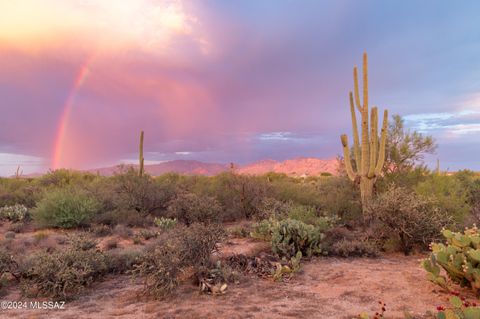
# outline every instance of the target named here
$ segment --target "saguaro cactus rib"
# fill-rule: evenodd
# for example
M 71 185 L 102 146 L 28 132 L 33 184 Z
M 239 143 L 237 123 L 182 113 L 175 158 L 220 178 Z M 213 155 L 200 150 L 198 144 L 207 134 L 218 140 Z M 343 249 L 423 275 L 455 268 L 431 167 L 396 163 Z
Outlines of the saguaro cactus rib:
M 349 177 L 352 181 L 360 181 L 360 187 L 363 207 L 370 200 L 373 195 L 373 189 L 376 179 L 381 173 L 385 159 L 385 147 L 388 124 L 388 111 L 384 110 L 384 115 L 381 133 L 381 138 L 379 144 L 378 131 L 378 110 L 376 106 L 372 108 L 370 114 L 370 124 L 369 121 L 368 96 L 368 65 L 367 54 L 364 52 L 363 61 L 363 105 L 361 104 L 358 81 L 358 74 L 357 67 L 354 67 L 353 73 L 354 79 L 354 93 L 350 92 L 349 96 L 352 121 L 352 126 L 354 141 L 354 151 L 356 166 L 356 171 L 352 168 L 347 134 L 342 135 L 341 139 L 347 173 Z M 359 139 L 355 108 L 355 104 L 361 115 L 361 148 Z

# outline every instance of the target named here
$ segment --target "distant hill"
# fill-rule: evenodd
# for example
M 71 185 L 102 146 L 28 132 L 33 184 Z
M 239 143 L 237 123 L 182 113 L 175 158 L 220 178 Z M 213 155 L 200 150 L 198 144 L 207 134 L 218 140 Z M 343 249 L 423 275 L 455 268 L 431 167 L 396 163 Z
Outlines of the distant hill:
M 261 175 L 269 172 L 282 173 L 292 176 L 316 176 L 322 173 L 329 173 L 333 175 L 337 175 L 337 170 L 338 164 L 336 159 L 331 159 L 325 160 L 314 158 L 299 158 L 284 161 L 264 160 L 245 165 L 235 166 L 235 172 L 248 175 Z M 145 165 L 145 170 L 154 177 L 169 172 L 191 175 L 201 175 L 212 176 L 229 170 L 231 165 L 215 163 L 208 163 L 192 160 L 174 160 L 157 164 L 149 165 Z M 88 170 L 93 173 L 98 173 L 105 176 L 113 175 L 120 168 L 117 166 Z M 125 165 L 136 167 L 138 165 Z
M 212 176 L 228 170 L 229 165 L 214 163 L 208 163 L 192 160 L 174 160 L 172 161 L 168 161 L 157 164 L 145 165 L 145 171 L 152 176 L 156 176 L 171 172 L 182 174 L 195 175 L 201 175 Z M 108 176 L 112 175 L 119 170 L 119 166 L 115 166 L 109 167 L 89 170 L 89 172 L 98 173 L 101 175 Z M 138 165 L 124 165 L 127 167 L 138 167 Z

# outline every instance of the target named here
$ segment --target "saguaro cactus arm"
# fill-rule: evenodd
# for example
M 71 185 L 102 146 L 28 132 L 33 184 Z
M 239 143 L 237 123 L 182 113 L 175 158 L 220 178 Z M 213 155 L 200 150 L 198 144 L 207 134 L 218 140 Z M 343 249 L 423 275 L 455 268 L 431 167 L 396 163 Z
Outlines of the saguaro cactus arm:
M 354 103 L 353 96 L 352 92 L 349 93 L 350 101 L 350 107 L 351 113 L 352 127 L 354 143 L 354 153 L 357 171 L 361 168 L 359 166 L 360 160 L 360 148 L 359 141 L 358 128 L 357 124 L 355 108 Z
M 368 177 L 370 178 L 374 177 L 376 164 L 377 160 L 377 155 L 378 133 L 378 127 L 377 123 L 378 119 L 377 107 L 372 107 L 371 112 L 370 117 L 371 115 L 370 124 L 370 164 L 368 173 Z
M 341 135 L 341 140 L 343 147 L 345 165 L 348 177 L 353 181 L 356 179 L 357 175 L 353 170 L 351 163 L 349 146 L 348 145 L 348 137 L 346 134 L 342 134 L 344 135 Z
M 375 170 L 375 176 L 379 176 L 382 170 L 385 161 L 385 157 L 386 149 L 385 151 L 386 142 L 388 131 L 388 110 L 384 110 L 383 121 L 381 133 L 381 139 L 379 151 L 379 155 Z

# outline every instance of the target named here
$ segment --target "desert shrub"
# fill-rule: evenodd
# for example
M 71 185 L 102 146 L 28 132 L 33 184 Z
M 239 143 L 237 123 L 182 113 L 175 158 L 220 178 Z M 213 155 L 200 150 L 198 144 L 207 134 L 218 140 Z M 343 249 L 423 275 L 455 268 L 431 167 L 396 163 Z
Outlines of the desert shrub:
M 79 242 L 73 241 L 69 247 L 50 253 L 44 252 L 40 252 L 30 257 L 25 268 L 24 274 L 22 275 L 23 289 L 23 293 L 27 295 L 42 295 L 52 297 L 71 298 L 80 292 L 86 287 L 103 276 L 108 271 L 107 258 L 103 253 L 91 245 L 87 245 L 83 242 Z
M 105 250 L 111 250 L 117 248 L 118 248 L 118 240 L 114 238 L 110 238 L 112 239 L 108 239 L 105 244 Z
M 136 264 L 140 262 L 142 255 L 142 251 L 138 249 L 128 248 L 126 249 L 112 248 L 112 250 L 109 250 L 106 254 L 108 262 L 108 272 L 116 274 L 123 274 L 128 272 L 132 270 Z
M 290 258 L 296 256 L 297 252 L 301 252 L 303 256 L 309 256 L 322 253 L 321 242 L 324 236 L 319 229 L 312 225 L 308 225 L 300 221 L 291 219 L 287 219 L 274 223 L 272 230 L 271 240 L 272 246 L 272 251 L 280 256 Z
M 480 180 L 479 176 L 475 172 L 467 170 L 463 170 L 456 173 L 455 177 L 466 191 L 467 195 L 467 203 L 471 209 L 470 213 L 464 221 L 464 225 L 470 225 L 473 223 L 480 223 Z
M 287 215 L 288 218 L 301 221 L 303 223 L 315 226 L 319 231 L 323 232 L 327 230 L 333 226 L 336 222 L 338 218 L 326 216 L 319 216 L 316 211 L 314 207 L 302 205 L 292 205 Z
M 151 219 L 147 216 L 141 215 L 138 211 L 134 210 L 115 209 L 110 211 L 105 211 L 95 215 L 93 219 L 94 223 L 107 225 L 111 226 L 120 225 L 135 227 L 147 226 L 151 223 Z
M 392 185 L 386 192 L 380 195 L 368 205 L 365 213 L 367 217 L 381 223 L 389 234 L 400 241 L 402 251 L 407 255 L 417 244 L 424 248 L 434 239 L 438 237 L 440 229 L 451 222 L 451 218 L 443 211 L 439 209 L 432 200 L 418 195 L 404 188 Z
M 170 203 L 168 207 L 168 214 L 172 217 L 187 225 L 194 223 L 213 223 L 220 222 L 222 209 L 219 203 L 215 198 L 207 196 L 202 197 L 194 193 L 180 193 Z
M 107 225 L 102 224 L 99 224 L 95 225 L 91 225 L 90 230 L 96 237 L 103 237 L 108 236 L 112 234 L 112 228 Z
M 213 178 L 212 183 L 213 193 L 224 209 L 224 220 L 228 221 L 232 221 L 244 218 L 250 219 L 260 213 L 261 205 L 264 198 L 268 197 L 272 197 L 271 185 L 264 176 L 251 176 L 228 173 L 222 173 Z
M 18 178 L 0 178 L 0 207 L 6 206 L 23 205 L 29 208 L 34 207 L 36 202 L 42 197 L 43 193 L 40 186 L 38 184 L 34 179 Z
M 11 275 L 17 279 L 19 279 L 21 274 L 19 266 L 17 262 L 14 257 L 10 253 L 3 249 L 0 249 L 0 279 L 4 279 L 7 274 Z
M 424 268 L 428 273 L 428 279 L 444 288 L 448 289 L 447 276 L 451 281 L 462 286 L 471 287 L 476 293 L 480 287 L 480 235 L 476 226 L 472 228 L 468 228 L 461 232 L 454 232 L 447 230 L 442 231 L 443 236 L 446 240 L 446 244 L 440 243 L 432 243 L 431 248 L 432 252 L 429 259 L 424 260 L 422 264 Z M 445 270 L 446 276 L 441 273 L 441 269 Z
M 269 217 L 278 218 L 282 216 L 286 216 L 291 209 L 293 204 L 291 201 L 285 202 L 279 200 L 271 197 L 264 197 L 260 203 L 260 206 L 258 212 L 255 216 L 255 219 L 260 220 L 271 218 Z
M 73 185 L 77 186 L 81 185 L 85 185 L 94 180 L 97 176 L 93 174 L 71 170 L 65 169 L 57 169 L 59 170 L 50 171 L 37 179 L 37 183 L 44 188 L 61 188 L 68 187 Z
M 21 222 L 28 218 L 28 210 L 26 206 L 19 204 L 15 204 L 17 205 L 9 206 L 5 206 L 1 208 L 0 209 L 0 219 L 5 219 L 14 222 Z
M 82 226 L 88 224 L 94 214 L 98 211 L 99 207 L 98 202 L 94 199 L 90 197 L 84 192 L 70 188 L 53 190 L 46 194 L 44 198 L 39 202 L 33 212 L 32 216 L 36 224 L 42 227 L 48 227 L 71 228 Z
M 251 229 L 249 226 L 243 225 L 239 225 L 231 228 L 228 231 L 231 236 L 241 238 L 245 238 L 250 236 Z
M 432 174 L 423 182 L 418 185 L 415 189 L 418 194 L 433 197 L 438 202 L 438 206 L 443 210 L 457 222 L 461 224 L 468 215 L 470 211 L 469 200 L 469 193 L 460 180 L 454 176 Z
M 133 232 L 132 229 L 126 226 L 122 225 L 118 225 L 114 227 L 113 232 L 114 234 L 119 236 L 122 238 L 129 238 L 133 236 Z
M 8 228 L 9 231 L 12 231 L 16 233 L 20 233 L 24 230 L 26 226 L 25 223 L 21 222 L 15 222 L 17 223 L 12 223 Z
M 327 248 L 328 254 L 330 255 L 344 257 L 374 257 L 378 256 L 379 252 L 378 246 L 374 242 L 364 239 L 356 239 L 350 240 L 346 239 L 342 239 Z
M 173 188 L 167 183 L 162 180 L 158 181 L 146 174 L 141 176 L 133 169 L 129 169 L 117 174 L 109 180 L 111 189 L 107 196 L 106 200 L 112 200 L 114 208 L 122 210 L 134 210 L 144 215 L 148 214 L 160 209 L 165 209 L 173 194 Z
M 240 276 L 239 272 L 230 267 L 228 264 L 218 261 L 213 265 L 207 265 L 198 267 L 195 273 L 196 284 L 200 286 L 200 291 L 204 293 L 215 295 L 221 294 L 225 293 L 229 283 L 238 283 Z
M 141 229 L 137 235 L 144 239 L 144 240 L 148 240 L 157 237 L 158 233 L 147 229 Z
M 354 229 L 350 229 L 344 226 L 336 226 L 329 229 L 325 232 L 325 237 L 322 242 L 322 246 L 327 251 L 328 255 L 344 257 L 359 257 L 363 256 L 370 257 L 374 257 L 378 255 L 383 243 L 383 241 L 378 238 L 384 239 L 382 230 L 384 225 L 370 225 L 366 227 Z
M 7 231 L 4 235 L 5 238 L 7 239 L 11 239 L 15 238 L 15 232 L 11 231 Z
M 191 267 L 199 267 L 207 264 L 211 254 L 216 248 L 216 243 L 220 240 L 223 235 L 222 229 L 218 226 L 214 225 L 193 224 L 189 227 L 183 227 L 170 231 L 169 236 L 165 239 L 157 242 L 156 244 L 149 247 L 139 263 L 134 267 L 133 274 L 144 278 L 145 288 L 145 292 L 159 298 L 171 292 L 177 286 L 178 280 L 177 278 L 182 270 Z
M 155 218 L 154 223 L 156 226 L 163 230 L 168 230 L 176 226 L 177 222 L 177 219 L 175 218 L 171 219 L 173 218 L 158 217 L 160 218 Z
M 322 206 L 323 199 L 321 197 L 319 192 L 319 188 L 316 180 L 308 183 L 303 182 L 303 180 L 291 177 L 281 179 L 272 181 L 272 185 L 274 196 L 277 199 L 284 202 L 292 202 L 296 204 L 311 206 L 318 208 Z
M 326 178 L 320 178 L 316 184 L 318 198 L 320 202 L 317 206 L 323 215 L 340 217 L 344 222 L 352 222 L 354 223 L 359 220 L 362 215 L 362 210 L 359 191 L 353 183 L 346 177 L 328 177 Z M 313 205 L 307 202 L 306 206 L 311 206 Z
M 97 248 L 97 244 L 98 244 L 96 240 L 90 237 L 89 237 L 87 233 L 77 233 L 79 234 L 74 234 L 69 236 L 68 238 L 68 242 L 73 249 L 76 250 L 88 251 Z

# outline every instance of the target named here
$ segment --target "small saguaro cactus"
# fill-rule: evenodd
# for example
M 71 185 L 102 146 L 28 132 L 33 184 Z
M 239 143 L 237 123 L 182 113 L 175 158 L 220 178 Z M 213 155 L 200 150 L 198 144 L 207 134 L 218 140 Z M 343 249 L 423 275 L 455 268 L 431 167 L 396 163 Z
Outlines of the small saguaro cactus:
M 358 83 L 358 73 L 356 65 L 353 70 L 354 80 L 354 94 L 349 93 L 350 107 L 352 122 L 353 137 L 354 143 L 353 148 L 356 170 L 352 167 L 348 142 L 348 138 L 346 134 L 341 135 L 341 142 L 343 146 L 343 151 L 346 170 L 349 178 L 360 185 L 361 198 L 363 209 L 373 195 L 373 190 L 376 179 L 381 173 L 385 160 L 385 147 L 387 135 L 388 117 L 388 110 L 384 111 L 380 142 L 378 135 L 378 112 L 377 107 L 372 107 L 370 115 L 370 131 L 369 127 L 368 88 L 367 54 L 364 53 L 363 60 L 363 105 L 361 104 Z M 355 108 L 355 104 L 361 115 L 361 143 L 360 145 Z
M 144 131 L 141 131 L 140 138 L 139 155 L 139 176 L 143 176 L 144 172 L 144 164 L 143 149 L 144 135 Z

